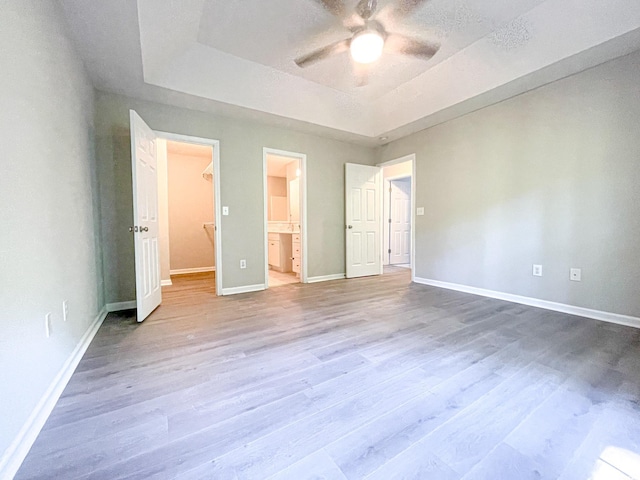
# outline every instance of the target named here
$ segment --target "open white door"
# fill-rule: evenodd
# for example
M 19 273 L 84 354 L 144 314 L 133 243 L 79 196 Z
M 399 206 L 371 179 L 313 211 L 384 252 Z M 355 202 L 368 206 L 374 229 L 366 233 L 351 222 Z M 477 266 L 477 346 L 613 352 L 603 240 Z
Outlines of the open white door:
M 161 289 L 159 247 L 157 162 L 156 153 L 156 137 L 154 133 L 134 110 L 130 110 L 133 195 L 134 225 L 131 229 L 134 235 L 136 288 L 137 321 L 142 322 L 161 302 Z
M 411 179 L 404 179 L 390 181 L 391 188 L 390 225 L 390 256 L 389 263 L 392 265 L 405 264 L 410 264 L 411 232 Z
M 346 277 L 349 278 L 382 274 L 381 244 L 382 230 L 381 214 L 382 206 L 382 179 L 381 168 L 354 164 L 346 164 L 345 177 L 346 233 Z

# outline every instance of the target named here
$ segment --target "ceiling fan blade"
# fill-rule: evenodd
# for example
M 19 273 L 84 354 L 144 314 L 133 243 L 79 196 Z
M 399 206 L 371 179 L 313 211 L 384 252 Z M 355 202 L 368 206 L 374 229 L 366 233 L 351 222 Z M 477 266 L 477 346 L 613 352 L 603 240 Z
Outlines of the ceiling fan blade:
M 410 15 L 429 0 L 396 0 L 395 6 L 392 11 L 392 16 L 398 18 L 406 17 Z
M 350 43 L 351 39 L 346 39 L 329 45 L 297 58 L 295 62 L 299 67 L 304 68 L 316 62 L 324 59 L 344 52 L 349 50 Z
M 325 10 L 326 10 L 338 18 L 343 19 L 345 15 L 346 9 L 344 4 L 342 0 L 315 0 L 323 6 Z
M 388 34 L 385 44 L 385 49 L 394 53 L 397 53 L 419 57 L 427 60 L 431 58 L 436 54 L 440 47 L 438 44 L 424 41 L 396 34 Z
M 356 7 L 356 11 L 360 17 L 366 21 L 370 19 L 374 14 L 377 8 L 377 0 L 360 0 Z

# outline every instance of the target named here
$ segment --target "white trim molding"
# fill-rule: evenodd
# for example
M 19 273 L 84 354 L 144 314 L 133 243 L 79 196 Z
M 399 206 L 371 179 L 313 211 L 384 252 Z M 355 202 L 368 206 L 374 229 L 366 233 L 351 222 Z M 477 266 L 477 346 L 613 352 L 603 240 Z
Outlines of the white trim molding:
M 346 277 L 347 276 L 343 273 L 341 274 L 335 274 L 320 276 L 310 277 L 307 279 L 307 283 L 316 283 L 320 282 L 336 280 L 345 279 Z
M 214 266 L 207 267 L 198 267 L 194 268 L 180 269 L 170 270 L 170 275 L 183 275 L 197 273 L 201 273 L 214 272 L 217 268 Z
M 173 285 L 171 279 L 167 279 L 169 280 L 161 280 L 161 286 L 171 286 Z
M 12 479 L 17 472 L 48 418 L 91 342 L 107 315 L 107 309 L 103 307 L 86 331 L 75 348 L 51 383 L 14 440 L 9 446 L 0 459 L 0 478 Z
M 458 291 L 511 302 L 574 315 L 588 318 L 632 327 L 636 328 L 640 328 L 640 318 L 636 317 L 591 309 L 539 299 L 469 286 L 417 277 L 412 280 L 416 283 Z
M 265 284 L 256 284 L 252 285 L 242 286 L 237 287 L 223 288 L 222 291 L 222 295 L 231 295 L 245 293 L 260 291 L 265 290 L 266 288 Z
M 132 309 L 135 309 L 137 306 L 135 299 L 131 301 L 119 302 L 114 303 L 110 303 L 106 305 L 106 309 L 108 313 Z

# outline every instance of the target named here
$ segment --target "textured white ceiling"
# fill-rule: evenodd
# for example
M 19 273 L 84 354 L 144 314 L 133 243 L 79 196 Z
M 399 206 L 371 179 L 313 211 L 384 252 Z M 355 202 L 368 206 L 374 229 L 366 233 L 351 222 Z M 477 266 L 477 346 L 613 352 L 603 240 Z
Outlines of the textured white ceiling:
M 381 60 L 369 68 L 369 85 L 359 88 L 354 80 L 353 63 L 347 52 L 301 70 L 293 61 L 296 57 L 337 41 L 350 38 L 351 34 L 339 21 L 327 12 L 315 0 L 270 0 L 267 5 L 263 0 L 245 0 L 241 2 L 206 0 L 198 28 L 197 42 L 226 53 L 340 90 L 365 100 L 372 99 L 385 94 L 412 79 L 490 33 L 500 31 L 505 42 L 526 41 L 525 37 L 507 29 L 510 21 L 530 10 L 544 0 L 516 0 L 487 2 L 483 0 L 431 0 L 411 16 L 400 21 L 389 15 L 393 0 L 380 0 L 376 19 L 384 25 L 387 31 L 437 43 L 443 47 L 430 61 L 384 52 Z M 357 0 L 346 0 L 349 10 L 354 10 Z
M 429 61 L 385 53 L 370 72 L 370 85 L 356 88 L 349 53 L 316 64 L 307 69 L 299 69 L 293 61 L 299 55 L 348 36 L 349 32 L 314 0 L 152 0 L 92 2 L 81 0 L 59 0 L 78 47 L 98 88 L 152 100 L 265 121 L 363 143 L 380 136 L 397 137 L 531 89 L 640 48 L 640 1 L 632 0 L 431 0 L 401 22 L 389 16 L 391 0 L 381 0 L 377 19 L 390 31 L 441 43 L 441 50 Z M 345 1 L 351 8 L 358 0 Z

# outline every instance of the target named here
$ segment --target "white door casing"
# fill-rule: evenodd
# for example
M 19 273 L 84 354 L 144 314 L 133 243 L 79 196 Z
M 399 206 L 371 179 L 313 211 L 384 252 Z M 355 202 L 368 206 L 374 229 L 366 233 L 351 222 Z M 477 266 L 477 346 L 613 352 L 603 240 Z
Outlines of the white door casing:
M 389 263 L 393 265 L 410 263 L 411 235 L 411 184 L 409 179 L 404 180 L 394 180 L 390 181 L 391 188 L 390 220 L 390 233 L 389 248 L 390 252 Z
M 350 278 L 382 274 L 381 242 L 382 228 L 381 216 L 382 212 L 382 177 L 381 168 L 355 164 L 345 164 L 346 245 L 346 277 Z
M 130 117 L 132 165 L 133 201 L 134 225 L 133 229 L 135 256 L 137 322 L 142 322 L 161 302 L 161 283 L 159 249 L 158 203 L 158 192 L 156 146 L 156 135 L 135 111 L 130 110 Z

